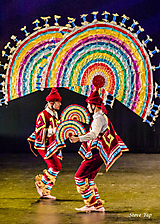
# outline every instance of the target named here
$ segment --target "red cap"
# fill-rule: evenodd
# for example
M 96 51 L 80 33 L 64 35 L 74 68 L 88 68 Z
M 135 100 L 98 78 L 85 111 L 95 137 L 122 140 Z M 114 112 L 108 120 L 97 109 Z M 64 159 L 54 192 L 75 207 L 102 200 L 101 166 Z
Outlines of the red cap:
M 97 90 L 93 92 L 92 92 L 90 96 L 86 99 L 86 102 L 90 104 L 94 104 L 98 107 L 100 107 L 103 113 L 107 114 L 107 111 L 104 105 L 100 96 L 98 92 L 98 90 Z
M 99 92 L 98 94 L 98 90 L 97 90 L 93 92 L 92 92 L 90 96 L 86 99 L 86 102 L 90 104 L 94 104 L 98 106 L 101 106 L 102 100 L 100 97 Z
M 56 88 L 52 88 L 50 94 L 46 97 L 46 101 L 49 102 L 51 102 L 60 101 L 61 103 L 62 99 Z

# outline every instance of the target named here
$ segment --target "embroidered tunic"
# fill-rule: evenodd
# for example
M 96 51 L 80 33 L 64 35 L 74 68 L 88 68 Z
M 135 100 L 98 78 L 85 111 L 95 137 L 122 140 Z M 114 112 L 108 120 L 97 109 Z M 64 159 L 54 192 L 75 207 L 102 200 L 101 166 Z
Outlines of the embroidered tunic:
M 89 132 L 85 135 L 79 137 L 81 143 L 82 142 L 83 142 L 79 150 L 79 154 L 81 155 L 83 159 L 88 159 L 92 158 L 92 149 L 98 149 L 100 155 L 104 162 L 106 166 L 106 172 L 110 168 L 117 159 L 121 156 L 123 151 L 128 151 L 128 149 L 121 139 L 117 134 L 114 129 L 112 124 L 108 117 L 100 111 L 99 111 L 93 115 L 93 121 L 90 128 Z
M 54 131 L 58 124 L 59 123 L 58 116 L 57 112 L 54 111 L 54 112 L 47 107 L 47 108 L 38 114 L 36 121 L 36 126 L 35 131 L 31 134 L 27 140 L 30 142 L 34 142 L 34 148 L 40 150 L 47 150 L 55 139 L 55 131 Z M 61 155 L 61 151 L 60 154 L 58 156 L 59 158 L 63 157 Z

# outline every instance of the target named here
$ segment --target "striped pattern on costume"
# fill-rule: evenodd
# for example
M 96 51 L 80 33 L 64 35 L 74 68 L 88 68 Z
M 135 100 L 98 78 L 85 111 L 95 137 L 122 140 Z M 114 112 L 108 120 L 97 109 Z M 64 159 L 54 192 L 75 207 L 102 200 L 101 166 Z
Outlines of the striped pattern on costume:
M 93 191 L 94 189 L 95 198 L 96 200 L 100 199 L 100 197 L 98 191 L 98 190 L 95 183 L 94 183 L 93 179 L 88 179 L 89 186 Z
M 99 150 L 99 153 L 104 162 L 106 166 L 106 171 L 110 170 L 109 169 L 114 163 L 122 154 L 122 152 L 127 151 L 129 151 L 127 147 L 121 139 L 117 134 L 114 129 L 112 124 L 108 118 L 108 126 L 106 131 L 100 137 L 86 143 L 87 142 L 83 142 L 79 150 L 79 154 L 81 155 L 83 159 L 88 158 L 86 159 L 92 158 L 92 149 L 96 148 L 97 149 Z
M 97 198 L 96 200 L 95 195 L 94 190 L 93 190 L 90 188 L 88 178 L 84 179 L 75 177 L 75 182 L 77 186 L 77 190 L 81 195 L 84 201 L 86 206 L 91 206 L 97 203 Z M 91 184 L 93 183 L 92 181 Z
M 60 171 L 54 171 L 53 168 L 50 167 L 48 170 L 44 170 L 45 173 L 44 174 L 41 179 L 42 182 L 46 185 L 46 189 L 51 190 L 53 186 L 55 183 L 57 176 L 59 172 Z

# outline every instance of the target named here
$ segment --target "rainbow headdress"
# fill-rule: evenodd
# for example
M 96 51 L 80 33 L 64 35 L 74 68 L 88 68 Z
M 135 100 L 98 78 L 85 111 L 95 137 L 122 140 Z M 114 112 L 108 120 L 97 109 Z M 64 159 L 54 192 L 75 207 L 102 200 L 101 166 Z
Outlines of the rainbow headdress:
M 45 156 L 47 158 L 51 157 L 51 156 L 59 150 L 60 150 L 65 147 L 66 147 L 65 142 L 66 139 L 73 135 L 82 135 L 86 134 L 86 131 L 82 124 L 80 122 L 73 120 L 67 120 L 60 122 L 60 123 L 57 127 L 55 137 L 56 137 L 54 142 L 52 143 L 48 149 L 48 150 Z
M 7 104 L 9 101 L 45 88 L 58 87 L 64 87 L 81 94 L 87 96 L 93 91 L 93 86 L 101 88 L 100 93 L 105 103 L 113 106 L 114 99 L 118 100 L 128 108 L 135 113 L 152 126 L 157 117 L 160 107 L 156 102 L 156 97 L 160 97 L 160 87 L 157 83 L 153 84 L 153 72 L 160 68 L 160 66 L 152 66 L 151 59 L 160 51 L 157 47 L 151 50 L 147 50 L 147 44 L 153 40 L 148 35 L 143 41 L 138 38 L 144 30 L 134 19 L 127 28 L 126 21 L 130 19 L 125 15 L 120 16 L 116 13 L 111 15 L 106 10 L 102 14 L 102 21 L 98 21 L 97 17 L 98 11 L 92 13 L 94 18 L 92 22 L 88 22 L 86 18 L 87 14 L 81 15 L 82 21 L 82 26 L 77 27 L 75 23 L 75 19 L 68 17 L 68 24 L 60 27 L 58 21 L 61 16 L 54 15 L 55 23 L 51 27 L 47 21 L 52 17 L 40 17 L 45 23 L 43 28 L 39 26 L 40 20 L 34 20 L 35 26 L 34 31 L 31 35 L 24 26 L 21 30 L 25 33 L 26 38 L 22 41 L 18 40 L 16 36 L 12 35 L 11 38 L 16 42 L 16 47 L 11 47 L 9 41 L 2 52 L 2 56 L 7 57 L 10 63 L 2 65 L 7 74 L 0 74 L 5 80 L 1 82 L 2 90 L 0 90 L 5 96 L 0 100 L 0 104 Z M 110 96 L 114 97 L 110 99 Z
M 61 119 L 62 121 L 67 120 L 76 120 L 83 123 L 89 124 L 90 120 L 90 116 L 86 109 L 82 106 L 75 104 L 73 104 L 68 106 L 62 111 L 61 115 Z

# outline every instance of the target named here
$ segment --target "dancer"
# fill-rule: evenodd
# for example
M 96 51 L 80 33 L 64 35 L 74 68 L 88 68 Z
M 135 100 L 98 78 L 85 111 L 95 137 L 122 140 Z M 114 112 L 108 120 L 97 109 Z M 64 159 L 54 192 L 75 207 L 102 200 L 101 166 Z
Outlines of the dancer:
M 86 100 L 87 104 L 88 103 L 87 107 L 90 113 L 93 113 L 93 120 L 89 132 L 85 135 L 80 136 L 76 137 L 77 136 L 71 136 L 69 140 L 73 143 L 79 142 L 77 141 L 83 142 L 79 150 L 79 154 L 81 155 L 84 160 L 81 164 L 75 175 L 75 182 L 77 186 L 77 190 L 81 195 L 86 205 L 80 208 L 76 208 L 77 211 L 86 212 L 94 212 L 92 211 L 101 212 L 105 212 L 102 202 L 99 195 L 97 187 L 93 180 L 98 172 L 102 164 L 105 163 L 106 167 L 106 172 L 121 155 L 123 151 L 129 151 L 125 145 L 120 138 L 116 133 L 110 121 L 106 115 L 107 111 L 99 95 L 98 90 L 95 90 Z
M 54 141 L 55 137 L 55 132 L 59 121 L 58 119 L 58 115 L 56 111 L 60 109 L 62 99 L 58 92 L 56 88 L 52 88 L 51 92 L 50 93 L 46 98 L 47 104 L 44 110 L 38 114 L 36 122 L 36 126 L 35 131 L 27 140 L 30 142 L 34 142 L 34 147 L 42 157 L 46 163 L 48 167 L 48 169 L 43 170 L 44 174 L 42 175 L 40 174 L 35 177 L 36 182 L 35 183 L 37 190 L 37 191 L 40 196 L 40 197 L 52 199 L 56 200 L 56 197 L 51 196 L 50 193 L 52 188 L 55 183 L 57 176 L 61 169 L 61 164 L 59 158 L 61 158 L 60 154 L 56 155 L 57 154 L 53 154 L 50 158 L 46 159 L 45 155 L 52 142 Z

